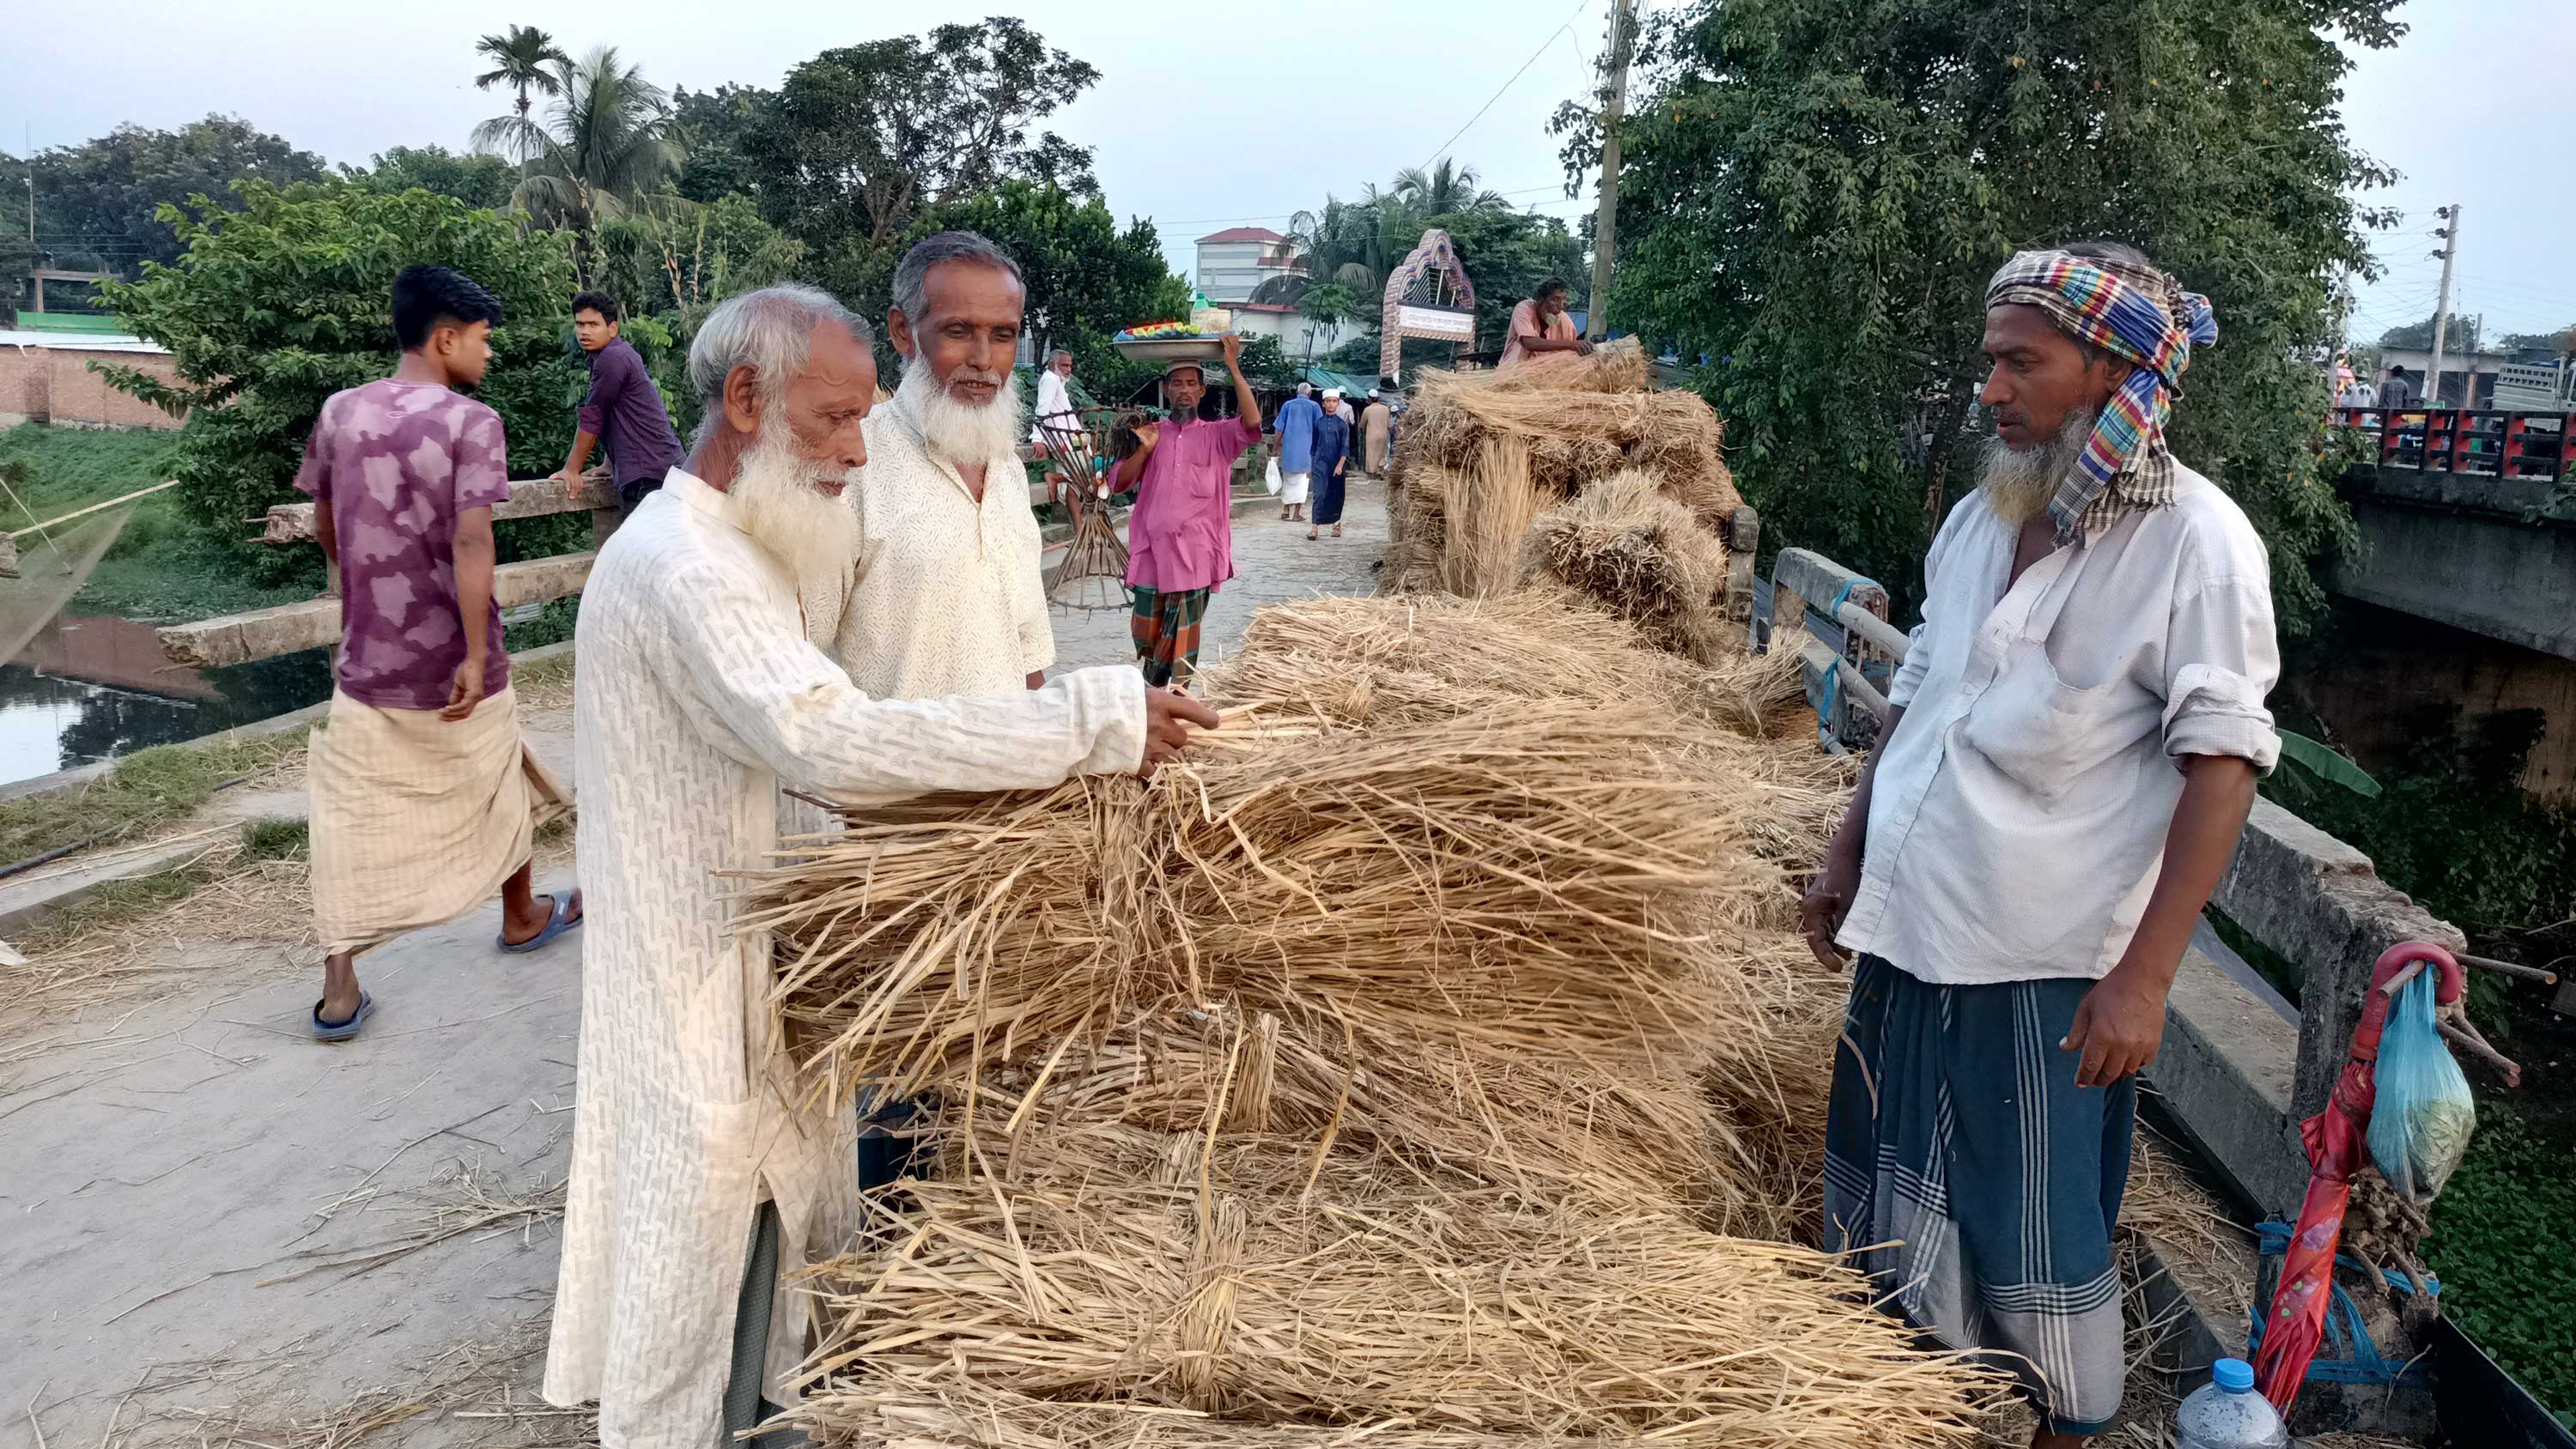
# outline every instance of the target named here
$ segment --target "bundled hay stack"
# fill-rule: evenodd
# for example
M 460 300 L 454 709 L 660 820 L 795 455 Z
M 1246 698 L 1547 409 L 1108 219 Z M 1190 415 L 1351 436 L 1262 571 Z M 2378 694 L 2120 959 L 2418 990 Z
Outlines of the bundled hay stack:
M 1638 626 L 1650 642 L 1697 662 L 1709 665 L 1745 651 L 1735 645 L 1719 608 L 1727 557 L 1717 536 L 1697 525 L 1686 507 L 1659 491 L 1656 479 L 1640 469 L 1626 469 L 1538 516 L 1524 543 L 1524 575 L 1571 587 Z
M 948 1174 L 968 1168 L 961 1145 L 971 1136 L 985 1169 L 1007 1176 L 1041 1157 L 1049 1169 L 1084 1155 L 1067 1144 L 1082 1134 L 1130 1128 L 1165 1134 L 1216 1129 L 1295 1141 L 1320 1154 L 1339 1145 L 1365 1149 L 1418 1171 L 1575 1200 L 1672 1211 L 1719 1230 L 1765 1236 L 1784 1222 L 1761 1187 L 1772 1155 L 1713 1114 L 1700 1085 L 1735 1055 L 1687 1057 L 1676 1049 L 1657 1070 L 1619 1072 L 1486 1061 L 1453 1047 L 1428 1044 L 1414 1057 L 1361 1059 L 1349 1040 L 1310 1040 L 1265 1015 L 1250 1023 L 1216 1012 L 1188 1011 L 1129 1022 L 1100 1040 L 1067 1041 L 1041 1060 L 988 1071 L 978 1092 L 951 1113 Z
M 825 1266 L 814 1276 L 832 1338 L 815 1361 L 831 1376 L 798 1417 L 818 1429 L 855 1433 L 885 1403 L 1001 1396 L 1172 1408 L 1244 1420 L 1564 1438 L 1650 1438 L 1679 1447 L 1802 1444 L 1901 1449 L 1968 1443 L 1992 1382 L 1952 1357 L 1916 1348 L 1911 1330 L 1872 1307 L 1864 1279 L 1833 1258 L 1786 1245 L 1715 1237 L 1667 1214 L 1555 1203 L 1503 1190 L 1395 1180 L 1337 1158 L 1312 1196 L 1313 1154 L 1263 1141 L 1088 1133 L 1009 1180 L 918 1184 L 915 1211 L 889 1217 L 891 1246 Z
M 1425 373 L 1400 431 L 1387 586 L 1398 591 L 1437 590 L 1469 598 L 1510 592 L 1524 582 L 1523 541 L 1542 514 L 1631 472 L 1644 474 L 1653 490 L 1679 506 L 1716 547 L 1742 503 L 1722 456 L 1722 425 L 1695 393 L 1651 390 L 1652 374 L 1639 348 L 1629 341 L 1593 353 L 1541 355 L 1502 373 Z M 1723 577 L 1710 581 L 1713 600 Z
M 1044 792 L 920 802 L 852 817 L 845 833 L 800 846 L 796 863 L 755 876 L 744 923 L 778 933 L 781 959 L 776 997 L 806 1061 L 837 1088 L 971 1086 L 980 1065 L 1169 1008 L 1219 1005 L 1250 1018 L 1267 1011 L 1309 1040 L 1348 1038 L 1372 1061 L 1446 1044 L 1479 1061 L 1651 1070 L 1729 1009 L 1745 1010 L 1757 984 L 1691 970 L 1712 932 L 1744 927 L 1783 890 L 1775 871 L 1742 846 L 1766 789 L 1711 790 L 1725 740 L 1694 756 L 1691 731 L 1672 720 L 1534 701 L 1418 728 L 1339 734 L 1303 749 L 1238 732 L 1234 752 L 1151 781 L 1084 779 Z

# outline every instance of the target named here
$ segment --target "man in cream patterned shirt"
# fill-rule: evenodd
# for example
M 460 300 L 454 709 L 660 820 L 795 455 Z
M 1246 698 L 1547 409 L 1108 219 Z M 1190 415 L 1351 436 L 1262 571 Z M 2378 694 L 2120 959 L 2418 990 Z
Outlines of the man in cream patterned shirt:
M 1041 575 L 1041 540 L 1015 447 L 1025 428 L 1011 373 L 1025 298 L 1019 268 L 1007 253 L 979 236 L 951 231 L 920 241 L 898 266 L 887 335 L 905 364 L 898 391 L 865 424 L 869 462 L 854 478 L 848 497 L 859 523 L 856 551 L 842 604 L 832 618 L 827 588 L 808 590 L 809 627 L 832 629 L 831 650 L 863 693 L 897 699 L 1006 694 L 1037 688 L 1056 655 Z

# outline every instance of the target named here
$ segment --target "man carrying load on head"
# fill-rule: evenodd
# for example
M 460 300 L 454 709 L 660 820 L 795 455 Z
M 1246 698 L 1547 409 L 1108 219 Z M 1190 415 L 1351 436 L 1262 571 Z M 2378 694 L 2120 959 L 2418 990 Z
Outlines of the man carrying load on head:
M 2020 1378 L 2042 1415 L 2034 1446 L 2071 1446 L 2111 1424 L 2124 1380 L 2121 1296 L 2110 1247 L 2129 1162 L 2137 1071 L 2155 1057 L 2178 962 L 2280 747 L 2263 701 L 2279 670 L 2265 554 L 2241 509 L 2168 451 L 2162 427 L 2184 367 L 2217 333 L 2208 305 L 2124 244 L 2091 242 L 2015 255 L 1990 281 L 1983 342 L 1993 366 L 1980 397 L 1998 422 L 1979 489 L 1953 509 L 1927 556 L 1924 618 L 1890 690 L 1887 726 L 1801 912 L 1809 945 L 1822 960 L 1860 954 L 1833 1076 L 1825 1178 L 1826 1246 L 1889 1245 L 1866 1256 L 1909 1318 L 1956 1348 L 1989 1352 Z
M 1167 422 L 1137 427 L 1138 449 L 1118 463 L 1111 491 L 1136 490 L 1136 503 L 1130 518 L 1128 584 L 1134 599 L 1131 634 L 1148 685 L 1185 684 L 1195 669 L 1200 624 L 1210 593 L 1232 575 L 1230 469 L 1245 448 L 1260 441 L 1260 412 L 1256 395 L 1241 369 L 1241 337 L 1229 332 L 1220 343 L 1235 391 L 1237 414 L 1233 418 L 1201 419 L 1197 411 L 1206 391 L 1201 365 L 1190 361 L 1174 362 L 1167 370 L 1165 387 L 1172 414 Z

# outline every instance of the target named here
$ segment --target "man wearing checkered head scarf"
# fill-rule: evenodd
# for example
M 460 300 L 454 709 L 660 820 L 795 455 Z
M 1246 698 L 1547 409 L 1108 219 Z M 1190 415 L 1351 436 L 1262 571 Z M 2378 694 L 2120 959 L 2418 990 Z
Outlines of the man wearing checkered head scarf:
M 1890 689 L 1886 727 L 1802 910 L 1809 945 L 1827 961 L 1859 956 L 1833 1078 L 1824 1191 L 1828 1245 L 1861 1250 L 1906 1316 L 1955 1348 L 1991 1354 L 2016 1375 L 2041 1416 L 2034 1445 L 2069 1446 L 2106 1429 L 2118 1412 L 2124 1366 L 2119 1285 L 2109 1249 L 2126 1178 L 2138 1072 L 2155 1057 L 2181 956 L 2280 747 L 2263 700 L 2279 673 L 2265 553 L 2241 509 L 2169 449 L 2163 429 L 2192 356 L 2218 336 L 2209 305 L 2125 244 L 2088 242 L 2015 254 L 1989 283 L 1983 346 L 1992 366 L 1979 398 L 1996 422 L 1979 488 L 1951 511 L 1926 558 L 1923 618 Z

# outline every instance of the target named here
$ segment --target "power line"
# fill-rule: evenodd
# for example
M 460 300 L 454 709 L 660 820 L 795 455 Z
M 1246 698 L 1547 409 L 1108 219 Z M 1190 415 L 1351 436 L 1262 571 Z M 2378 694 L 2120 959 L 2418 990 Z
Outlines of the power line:
M 1546 36 L 1541 44 L 1468 120 L 1423 162 L 1420 169 L 1427 171 L 1467 129 L 1471 128 L 1490 108 L 1556 41 L 1560 33 L 1572 39 L 1571 22 L 1595 1 L 1579 0 L 1563 22 Z

